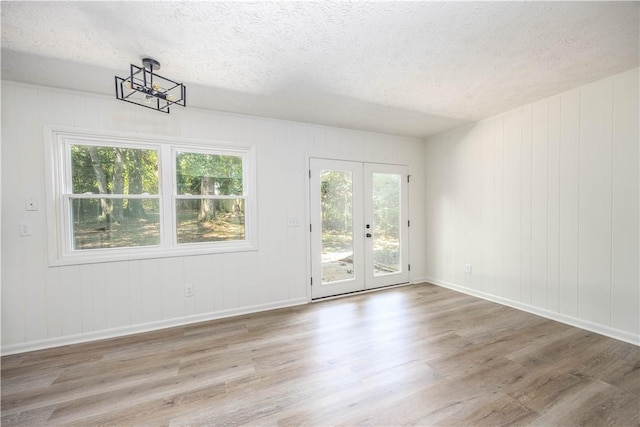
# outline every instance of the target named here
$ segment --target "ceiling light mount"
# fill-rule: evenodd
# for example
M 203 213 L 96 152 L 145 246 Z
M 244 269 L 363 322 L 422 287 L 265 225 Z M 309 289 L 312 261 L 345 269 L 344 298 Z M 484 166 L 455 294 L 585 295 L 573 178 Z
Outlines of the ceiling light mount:
M 154 68 L 156 70 L 160 70 L 161 66 L 161 65 L 157 60 L 150 58 L 142 58 L 142 63 L 144 67 L 152 72 L 153 72 Z
M 150 58 L 142 58 L 142 68 L 131 63 L 129 76 L 125 78 L 115 76 L 115 80 L 116 98 L 123 101 L 132 103 L 166 113 L 170 113 L 170 106 L 175 104 L 184 107 L 186 106 L 186 87 L 182 84 L 162 76 L 155 72 L 161 68 L 160 64 L 157 60 Z

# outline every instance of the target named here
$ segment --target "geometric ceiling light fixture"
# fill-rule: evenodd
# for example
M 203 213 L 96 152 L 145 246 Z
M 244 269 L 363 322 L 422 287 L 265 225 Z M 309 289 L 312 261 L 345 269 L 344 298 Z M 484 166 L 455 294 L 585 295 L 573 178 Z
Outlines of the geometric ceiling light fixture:
M 160 70 L 160 63 L 154 59 L 148 58 L 142 59 L 143 67 L 139 67 L 132 64 L 130 66 L 130 75 L 126 78 L 115 76 L 116 98 L 123 101 L 132 103 L 166 113 L 170 113 L 169 107 L 174 104 L 186 107 L 186 87 L 182 84 L 156 74 L 155 71 Z

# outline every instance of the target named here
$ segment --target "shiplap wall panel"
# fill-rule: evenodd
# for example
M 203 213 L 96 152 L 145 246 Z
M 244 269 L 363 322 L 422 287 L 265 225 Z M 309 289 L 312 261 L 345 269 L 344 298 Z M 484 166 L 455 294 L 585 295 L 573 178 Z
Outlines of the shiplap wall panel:
M 434 242 L 436 241 L 440 242 L 441 238 L 438 234 L 438 229 L 437 225 L 441 222 L 442 217 L 440 211 L 444 204 L 440 199 L 439 189 L 442 188 L 441 181 L 443 173 L 439 170 L 437 170 L 438 164 L 434 159 L 441 158 L 439 151 L 445 143 L 431 146 L 430 149 L 435 155 L 425 157 L 425 169 L 430 177 L 430 179 L 425 179 L 425 191 L 434 201 L 432 209 L 425 209 L 424 216 L 426 228 L 425 233 L 425 240 Z M 425 260 L 428 272 L 444 279 L 442 268 L 443 268 L 443 261 L 437 256 L 442 254 L 442 251 L 435 251 L 435 245 L 427 245 L 426 258 Z
M 9 269 L 8 265 L 18 265 L 22 262 L 20 257 L 22 242 L 26 237 L 20 238 L 19 233 L 20 220 L 24 220 L 24 211 L 16 209 L 7 209 L 9 199 L 19 204 L 23 195 L 21 185 L 8 185 L 4 177 L 2 183 L 2 272 L 2 314 L 6 312 L 8 318 L 16 319 L 13 330 L 4 330 L 1 337 L 3 345 L 22 339 L 25 332 L 25 317 L 24 288 L 7 286 L 8 283 L 21 283 L 24 275 L 23 269 L 17 268 Z M 2 126 L 2 173 L 9 173 L 13 176 L 20 176 L 20 158 L 28 154 L 21 154 L 21 145 L 8 145 L 7 140 L 17 140 L 21 144 L 26 143 L 18 137 L 18 129 Z M 2 122 L 16 123 L 20 121 L 19 109 L 2 108 Z M 20 102 L 16 88 L 8 88 L 2 91 L 2 97 L 16 103 Z M 24 93 L 25 97 L 35 96 L 35 90 Z M 14 159 L 7 163 L 6 158 Z
M 110 97 L 3 82 L 2 135 L 3 238 L 2 243 L 2 342 L 3 353 L 47 346 L 47 341 L 82 340 L 82 334 L 92 337 L 106 336 L 189 320 L 192 315 L 210 317 L 260 308 L 305 302 L 308 294 L 308 226 L 287 227 L 287 217 L 307 222 L 307 189 L 306 160 L 309 156 L 384 163 L 393 162 L 408 165 L 410 170 L 423 170 L 424 142 L 416 139 L 202 110 L 175 108 L 167 115 L 120 102 Z M 44 175 L 44 124 L 55 126 L 73 126 L 98 132 L 130 133 L 144 135 L 255 144 L 257 158 L 258 250 L 250 253 L 236 253 L 110 262 L 60 267 L 49 267 L 46 229 L 49 225 L 45 205 L 45 187 L 52 178 Z M 426 231 L 424 212 L 424 174 L 410 185 L 411 222 L 418 234 Z M 426 272 L 426 241 L 413 235 L 411 243 L 412 277 L 424 277 Z M 25 218 L 33 222 L 33 237 L 18 236 L 18 223 Z M 40 210 L 32 213 L 24 210 L 24 199 L 29 195 L 40 201 Z M 194 297 L 184 297 L 184 283 L 193 281 Z
M 449 201 L 445 198 L 446 182 L 446 175 L 448 168 L 447 161 L 451 158 L 445 154 L 451 147 L 447 144 L 448 140 L 446 139 L 440 144 L 430 147 L 434 155 L 426 156 L 426 168 L 428 179 L 426 179 L 426 191 L 435 202 L 431 209 L 425 209 L 426 241 L 434 243 L 427 246 L 426 261 L 427 269 L 432 274 L 445 280 L 446 261 L 446 254 L 448 250 L 449 240 L 446 239 L 444 224 L 447 212 Z M 437 247 L 434 242 L 439 242 Z
M 434 282 L 509 304 L 635 343 L 640 343 L 640 269 L 640 206 L 638 85 L 640 70 L 634 69 L 623 73 L 473 124 L 465 128 L 441 134 L 427 140 L 426 146 L 427 278 Z M 441 231 L 466 226 L 473 237 L 464 243 L 475 247 L 458 249 L 469 255 L 467 262 L 474 265 L 472 277 L 457 282 L 455 278 L 462 266 L 451 264 L 438 252 L 450 247 L 449 235 Z M 487 263 L 486 256 L 477 257 L 483 241 L 493 241 L 491 256 L 493 289 L 478 286 L 475 265 Z M 467 216 L 480 215 L 476 194 L 487 194 L 493 205 L 492 227 L 489 231 Z M 476 144 L 481 146 L 487 137 L 494 140 L 490 158 L 478 156 Z M 508 286 L 517 268 L 521 282 L 519 300 Z M 466 172 L 451 167 L 450 159 L 461 155 L 468 159 Z M 522 130 L 520 158 L 509 144 L 514 141 L 517 127 Z M 479 168 L 468 162 L 486 162 L 484 174 L 492 179 L 488 183 L 477 175 Z M 475 191 L 457 192 L 460 179 L 477 181 L 465 184 Z M 516 240 L 520 242 L 520 264 L 513 252 Z M 515 200 L 518 190 L 514 180 L 520 184 L 520 206 Z M 528 275 L 531 281 L 528 290 L 524 280 Z M 463 218 L 452 213 L 457 210 L 465 213 Z M 477 188 L 477 183 L 484 183 L 485 190 Z
M 223 309 L 230 309 L 237 306 L 240 297 L 239 292 L 241 292 L 238 285 L 241 283 L 236 280 L 235 274 L 237 266 L 239 266 L 238 259 L 238 254 L 234 253 L 226 253 L 224 254 L 217 255 L 220 261 L 218 264 L 218 270 L 221 274 L 220 275 L 221 282 L 223 286 L 222 303 Z
M 94 330 L 94 318 L 93 314 L 94 304 L 94 284 L 92 280 L 92 266 L 89 264 L 79 266 L 79 283 L 81 287 L 81 312 L 82 317 L 81 321 L 82 327 L 82 332 L 87 333 Z M 46 339 L 46 334 L 40 338 L 41 339 Z
M 521 169 L 522 182 L 521 203 L 521 231 L 522 235 L 521 242 L 521 291 L 520 293 L 521 301 L 528 304 L 531 303 L 531 278 L 532 274 L 531 263 L 532 221 L 532 118 L 533 110 L 531 104 L 522 108 L 522 146 Z
M 31 144 L 32 140 L 41 136 L 37 127 L 29 126 L 30 117 L 19 115 L 12 119 L 20 123 L 20 127 L 27 127 L 24 132 L 15 135 L 26 150 L 20 150 L 15 157 L 5 152 L 6 145 L 3 141 L 3 154 L 17 160 L 11 167 L 18 167 L 19 171 L 13 176 L 18 178 L 14 181 L 15 189 L 19 191 L 18 202 L 24 207 L 24 196 L 35 197 L 39 209 L 44 209 L 45 199 L 38 197 L 44 187 L 44 174 L 42 168 L 34 167 L 34 160 L 42 156 L 42 148 Z M 46 338 L 46 291 L 44 270 L 23 268 L 22 281 L 27 284 L 22 291 L 22 299 L 20 309 L 24 309 L 25 323 L 25 334 L 29 339 L 36 340 Z M 35 259 L 46 254 L 46 249 L 41 246 L 36 236 L 40 235 L 46 231 L 46 223 L 37 211 L 23 211 L 20 215 L 20 219 L 26 221 L 31 229 L 32 236 L 20 238 L 20 251 L 15 251 L 15 247 L 9 246 L 9 251 L 14 251 L 18 256 L 22 253 L 32 254 Z M 37 104 L 38 98 L 37 91 L 29 90 L 18 102 Z M 15 260 L 24 266 L 28 265 L 28 258 L 20 257 Z M 4 205 L 8 195 L 3 192 L 3 214 L 8 211 Z M 3 232 L 3 241 L 7 235 Z M 3 300 L 5 289 L 3 285 Z
M 493 132 L 495 124 L 490 122 L 483 122 L 478 127 L 477 135 L 471 141 L 479 140 L 479 145 L 480 154 L 472 158 L 477 170 L 474 181 L 473 193 L 478 203 L 480 222 L 480 228 L 476 231 L 474 240 L 478 246 L 476 250 L 471 252 L 473 256 L 468 261 L 473 267 L 471 277 L 472 283 L 476 283 L 476 289 L 489 293 L 493 291 L 493 267 L 494 240 L 486 237 L 492 235 L 494 224 L 494 202 L 492 164 L 494 144 Z
M 465 213 L 476 203 L 476 198 L 471 196 L 472 187 L 471 183 L 472 177 L 476 175 L 474 168 L 474 164 L 471 158 L 474 153 L 468 149 L 461 149 L 458 157 L 459 165 L 462 173 L 456 175 L 458 188 L 461 193 L 460 196 L 464 202 L 462 209 L 457 211 L 458 221 L 463 226 L 459 228 L 456 246 L 457 258 L 456 264 L 459 266 L 467 264 L 472 257 L 471 251 L 474 246 L 475 237 L 473 231 L 478 226 L 472 223 L 478 218 L 472 218 Z M 456 268 L 458 280 L 471 288 L 475 286 L 471 280 L 471 275 L 464 272 L 463 268 Z M 464 138 L 464 146 L 471 135 L 467 134 Z
M 25 302 L 20 309 L 24 310 L 25 322 L 25 336 L 32 340 L 41 340 L 47 338 L 46 315 L 46 295 L 45 276 L 41 270 L 33 269 L 28 269 L 24 271 L 22 279 L 26 285 L 22 297 Z M 23 249 L 27 251 L 34 249 L 29 245 L 24 245 Z M 27 299 L 29 303 L 26 303 Z
M 612 113 L 613 83 L 610 78 L 583 87 L 581 91 L 580 118 L 580 174 L 579 213 L 580 220 L 579 239 L 579 316 L 596 323 L 610 324 L 611 314 L 611 223 L 612 197 Z
M 579 172 L 580 140 L 580 90 L 574 90 L 561 95 L 561 106 L 560 173 L 559 178 L 560 184 L 559 201 L 559 251 L 558 256 L 559 296 L 558 307 L 559 313 L 574 317 L 578 316 L 578 283 L 579 229 Z
M 210 119 L 211 113 L 204 111 L 196 111 L 191 114 L 184 116 L 183 120 L 180 121 L 181 127 L 181 135 L 189 138 L 202 139 L 211 139 L 211 134 Z
M 46 256 L 46 249 L 35 236 L 43 235 L 46 231 L 46 220 L 38 213 L 45 209 L 45 199 L 39 196 L 43 190 L 46 181 L 43 168 L 34 167 L 36 158 L 43 156 L 43 148 L 31 142 L 41 137 L 41 130 L 34 126 L 29 126 L 30 117 L 18 116 L 20 127 L 26 129 L 17 136 L 21 143 L 27 145 L 28 149 L 20 151 L 19 160 L 20 173 L 12 176 L 18 176 L 19 188 L 21 192 L 20 196 L 34 197 L 40 211 L 23 211 L 20 217 L 27 221 L 31 228 L 32 236 L 21 239 L 21 251 L 16 254 L 24 253 L 29 254 L 36 259 Z M 34 269 L 28 268 L 29 258 L 22 257 L 20 261 L 23 265 L 23 275 L 22 280 L 25 285 L 23 292 L 25 316 L 25 332 L 28 339 L 37 341 L 46 338 L 46 281 L 45 272 L 41 269 Z M 27 92 L 21 102 L 37 104 L 38 96 L 36 91 L 31 90 Z M 3 204 L 6 197 L 3 192 Z M 3 155 L 5 145 L 3 143 Z
M 460 275 L 460 266 L 458 258 L 458 243 L 457 238 L 458 234 L 457 229 L 463 226 L 459 222 L 453 221 L 444 224 L 444 230 L 445 239 L 450 243 L 444 248 L 445 252 L 446 272 L 448 273 L 447 280 L 455 282 L 456 276 Z M 448 162 L 447 180 L 451 186 L 451 191 L 454 195 L 454 198 L 458 196 L 459 189 L 457 176 L 459 172 L 458 168 L 458 157 L 460 144 L 453 144 L 453 155 Z M 446 205 L 447 217 L 457 217 L 460 211 L 452 204 Z M 462 205 L 460 209 L 465 209 Z
M 62 326 L 62 312 L 65 308 L 60 291 L 61 287 L 60 274 L 60 268 L 48 269 L 45 280 L 46 286 L 47 307 L 46 312 L 47 338 L 56 338 L 63 335 Z M 16 320 L 10 316 L 6 318 L 10 319 L 5 322 L 11 322 L 11 328 L 6 327 L 10 332 L 16 324 Z M 7 297 L 4 292 L 8 287 L 3 280 L 3 302 Z M 2 322 L 4 327 L 5 321 Z M 5 315 L 3 309 L 3 316 Z
M 466 254 L 467 226 L 465 219 L 465 213 L 469 206 L 462 205 L 460 209 L 454 209 L 451 214 L 457 218 L 455 222 L 456 226 L 452 228 L 453 236 L 453 249 L 452 254 L 453 274 L 452 281 L 459 283 L 464 282 L 465 273 L 463 267 L 467 261 Z M 454 192 L 457 198 L 462 197 L 465 191 L 466 179 L 468 172 L 467 167 L 466 151 L 464 148 L 464 143 L 455 145 L 455 152 L 452 173 L 451 177 L 454 185 Z
M 357 138 L 350 144 L 346 144 L 347 152 L 347 158 L 364 158 L 364 154 L 365 150 L 363 148 L 362 142 L 363 142 L 361 138 Z M 385 156 L 389 156 L 389 147 L 384 147 L 380 152 Z M 371 143 L 375 146 L 375 141 Z M 392 162 L 392 160 L 389 161 Z
M 185 257 L 183 260 L 183 279 L 186 287 L 188 283 L 189 284 L 194 287 L 194 295 L 195 293 L 195 286 L 198 282 L 196 275 L 196 257 Z M 196 305 L 195 298 L 191 297 L 186 297 L 185 294 L 184 305 L 184 316 L 193 316 L 196 312 Z
M 244 285 L 240 286 L 238 295 L 241 301 L 246 301 L 247 305 L 252 306 L 257 306 L 265 302 L 261 297 L 260 280 L 255 269 L 240 269 L 237 273 L 237 280 Z M 257 265 L 258 261 L 258 255 L 254 252 L 246 253 L 245 262 L 250 265 Z M 287 294 L 282 300 L 290 299 L 287 290 L 287 278 L 289 274 L 287 276 L 282 278 L 283 282 L 280 287 Z M 287 230 L 283 228 L 283 234 L 279 237 L 286 242 L 286 238 L 284 236 Z M 286 254 L 286 245 L 284 246 L 282 254 Z
M 129 261 L 121 261 L 105 264 L 105 277 L 104 286 L 106 299 L 107 327 L 111 329 L 125 326 L 130 323 L 131 315 L 131 302 L 129 292 Z M 68 268 L 77 268 L 75 265 Z
M 93 321 L 94 327 L 93 331 L 108 329 L 107 315 L 106 281 L 107 281 L 105 265 L 104 263 L 95 263 L 90 265 L 92 270 L 91 288 L 93 299 Z M 49 268 L 46 270 L 53 272 L 57 272 L 59 268 Z
M 446 268 L 445 270 L 448 274 L 447 279 L 453 282 L 459 273 L 458 269 L 455 268 L 457 260 L 457 228 L 461 226 L 458 222 L 454 222 L 443 224 L 443 232 L 448 244 L 444 249 L 445 264 Z M 458 145 L 453 144 L 453 155 L 448 159 L 447 166 L 447 174 L 445 178 L 450 184 L 452 194 L 457 194 L 458 188 L 456 177 L 456 169 L 458 162 L 457 158 L 458 152 Z M 456 208 L 451 204 L 446 204 L 446 216 L 454 217 L 458 214 Z
M 216 114 L 217 118 L 216 125 L 215 127 L 211 129 L 213 139 L 221 139 L 221 140 L 237 142 L 236 134 L 238 130 L 243 124 L 241 123 L 237 123 L 237 118 L 233 116 L 229 116 L 220 114 Z
M 66 93 L 56 94 L 52 92 L 37 91 L 38 101 L 33 105 L 39 112 L 38 118 L 44 123 L 56 123 L 67 126 L 72 126 L 74 121 L 73 95 Z M 37 144 L 35 139 L 28 139 L 32 143 L 34 149 L 42 150 L 42 144 Z
M 467 264 L 469 259 L 479 259 L 479 254 L 473 252 L 477 249 L 478 230 L 482 228 L 483 213 L 482 211 L 481 194 L 476 194 L 480 184 L 476 181 L 482 174 L 480 161 L 474 161 L 478 157 L 482 156 L 482 144 L 476 144 L 465 151 L 464 160 L 465 178 L 463 181 L 464 198 L 465 202 L 464 209 L 465 212 L 471 209 L 477 209 L 478 215 L 474 216 L 465 215 L 465 220 L 464 234 L 466 243 L 463 243 L 464 255 L 463 263 Z M 480 261 L 476 265 L 477 277 L 470 274 L 463 274 L 463 282 L 466 286 L 474 288 L 482 287 L 482 267 Z M 473 133 L 478 131 L 472 128 L 469 133 L 465 136 L 465 142 L 476 137 Z
M 640 333 L 640 311 L 635 303 L 640 300 L 640 243 L 638 237 L 640 233 L 640 199 L 628 196 L 640 193 L 639 154 L 640 136 L 638 118 L 640 114 L 638 102 L 639 80 L 633 73 L 626 73 L 615 78 L 613 91 L 613 175 L 612 228 L 611 322 L 612 326 L 619 329 Z
M 503 233 L 504 256 L 503 279 L 503 297 L 520 302 L 521 273 L 522 267 L 521 261 L 522 199 L 522 115 L 518 109 L 505 115 L 504 122 L 504 205 L 503 210 L 510 214 L 504 216 Z
M 503 223 L 504 185 L 504 118 L 500 116 L 495 120 L 493 133 L 494 141 L 494 163 L 493 167 L 494 183 L 494 219 L 493 238 L 494 260 L 493 271 L 494 277 L 493 293 L 499 296 L 503 296 L 503 265 L 504 243 L 503 239 L 504 233 Z
M 223 258 L 221 254 L 213 255 L 213 262 L 210 269 L 209 274 L 210 281 L 209 283 L 213 285 L 214 295 L 214 312 L 222 310 L 225 308 L 224 303 L 224 282 L 225 278 L 223 274 L 224 270 L 222 266 L 222 262 Z
M 531 304 L 540 307 L 547 308 L 548 294 L 548 177 L 548 162 L 549 100 L 544 100 L 533 104 L 532 127 L 532 217 L 531 282 Z
M 43 158 L 42 131 L 39 126 L 34 126 L 34 123 L 54 123 L 58 122 L 64 125 L 73 125 L 73 107 L 65 106 L 54 107 L 58 98 L 52 93 L 46 93 L 36 90 L 37 99 L 32 105 L 31 110 L 23 115 L 24 119 L 32 122 L 30 127 L 22 123 L 17 126 L 24 135 L 24 142 L 30 146 L 26 152 L 37 153 Z M 78 307 L 69 307 L 64 300 L 64 293 L 68 286 L 64 282 L 65 275 L 61 268 L 54 271 L 49 270 L 45 272 L 47 287 L 46 291 L 47 299 L 47 323 L 49 327 L 48 338 L 63 336 L 69 327 L 65 328 L 64 321 L 67 315 L 66 310 L 78 310 Z M 73 98 L 65 93 L 60 102 L 73 102 Z M 33 161 L 36 161 L 38 154 L 35 154 Z M 41 212 L 45 207 L 43 203 Z M 45 180 L 46 184 L 51 180 Z
M 142 300 L 143 300 L 142 287 L 142 277 L 141 260 L 131 260 L 129 263 L 129 269 L 128 278 L 129 282 L 130 314 L 130 322 L 134 324 L 139 324 L 143 323 Z
M 88 116 L 86 104 L 86 100 L 83 96 L 74 95 L 72 104 L 73 110 L 73 126 L 83 128 L 87 127 L 87 116 Z
M 32 269 L 26 268 L 22 279 L 25 283 L 24 292 L 25 303 L 24 305 L 25 313 L 25 338 L 34 341 L 39 341 L 47 338 L 46 311 L 47 304 L 46 293 L 46 279 L 45 272 L 41 269 Z M 46 255 L 41 247 L 36 244 L 34 240 L 25 240 L 25 245 L 22 249 L 28 253 L 37 254 L 43 257 Z M 26 303 L 27 298 L 29 302 Z
M 142 323 L 148 323 L 162 320 L 162 299 L 160 285 L 160 259 L 140 260 L 140 288 L 142 296 L 141 306 L 142 316 Z
M 195 314 L 204 314 L 214 312 L 215 308 L 214 290 L 216 286 L 214 282 L 215 272 L 215 256 L 211 254 L 194 257 L 190 262 L 193 269 L 194 285 L 197 289 L 198 298 L 194 298 L 195 302 Z
M 561 100 L 560 96 L 555 96 L 549 100 L 549 124 L 548 147 L 547 178 L 547 192 L 548 202 L 547 206 L 548 240 L 547 282 L 548 286 L 548 294 L 547 309 L 558 312 L 558 298 L 559 290 L 558 280 L 559 232 L 559 190 L 560 156 L 559 152 L 560 148 L 560 124 Z
M 307 283 L 306 273 L 308 260 L 305 253 L 296 249 L 305 246 L 305 240 L 307 236 L 306 213 L 306 206 L 300 204 L 292 194 L 305 194 L 309 186 L 308 180 L 306 159 L 302 151 L 296 149 L 302 140 L 307 152 L 307 142 L 311 137 L 311 132 L 309 127 L 299 124 L 287 124 L 285 137 L 281 144 L 275 144 L 283 150 L 282 156 L 292 153 L 291 161 L 282 167 L 286 174 L 286 178 L 292 193 L 284 195 L 285 199 L 286 218 L 281 219 L 285 227 L 288 217 L 300 219 L 300 227 L 286 227 L 286 234 L 285 257 L 290 261 L 291 271 L 287 276 L 288 298 L 307 298 L 307 288 L 299 286 L 299 283 Z M 268 301 L 268 293 L 265 287 L 258 284 L 258 292 L 261 296 L 261 303 Z M 421 199 L 422 194 L 415 194 L 416 198 Z M 362 136 L 363 141 L 368 141 Z M 418 221 L 418 225 L 424 221 Z
M 103 100 L 96 98 L 83 96 L 86 114 L 85 123 L 84 127 L 88 129 L 107 129 L 110 121 L 114 119 L 107 116 L 107 109 Z M 132 114 L 126 114 L 127 110 L 122 108 L 119 116 L 114 120 L 119 120 L 118 123 L 117 129 L 122 129 L 122 131 L 134 131 L 135 127 L 135 116 Z
M 60 269 L 59 282 L 59 294 L 64 306 L 61 312 L 62 324 L 62 335 L 76 335 L 82 333 L 82 286 L 80 280 L 80 270 L 79 266 L 65 266 Z
M 182 280 L 183 268 L 183 262 L 182 258 L 170 258 L 162 259 L 160 265 L 160 288 L 162 308 L 162 319 L 164 320 L 184 316 L 184 281 Z

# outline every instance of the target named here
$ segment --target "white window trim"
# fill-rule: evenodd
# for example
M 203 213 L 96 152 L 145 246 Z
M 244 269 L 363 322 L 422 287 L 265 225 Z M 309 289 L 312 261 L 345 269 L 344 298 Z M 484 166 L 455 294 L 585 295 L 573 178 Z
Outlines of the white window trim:
M 167 138 L 163 136 L 104 132 L 76 128 L 44 125 L 45 171 L 48 178 L 45 194 L 46 200 L 48 253 L 49 266 L 57 266 L 181 256 L 250 251 L 257 251 L 257 207 L 255 146 L 224 141 L 197 140 L 178 137 Z M 64 194 L 66 174 L 64 168 L 69 166 L 70 159 L 64 159 L 68 152 L 65 146 L 72 143 L 120 146 L 158 150 L 160 179 L 157 197 L 161 200 L 160 207 L 161 242 L 159 246 L 149 247 L 96 249 L 82 251 L 71 251 L 68 204 L 64 202 Z M 178 245 L 175 230 L 175 202 L 176 198 L 175 167 L 175 151 L 200 152 L 210 154 L 212 150 L 217 154 L 237 155 L 243 157 L 243 178 L 245 206 L 245 240 L 228 242 L 203 242 Z

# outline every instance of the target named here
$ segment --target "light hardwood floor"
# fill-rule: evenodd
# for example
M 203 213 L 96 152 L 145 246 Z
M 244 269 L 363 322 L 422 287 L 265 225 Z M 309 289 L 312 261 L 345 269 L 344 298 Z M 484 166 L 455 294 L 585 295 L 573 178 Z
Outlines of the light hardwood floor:
M 612 339 L 432 285 L 422 284 L 165 330 L 128 337 L 2 357 L 2 426 L 27 425 L 326 425 L 599 425 L 637 426 L 640 422 L 640 347 Z

